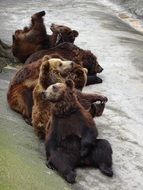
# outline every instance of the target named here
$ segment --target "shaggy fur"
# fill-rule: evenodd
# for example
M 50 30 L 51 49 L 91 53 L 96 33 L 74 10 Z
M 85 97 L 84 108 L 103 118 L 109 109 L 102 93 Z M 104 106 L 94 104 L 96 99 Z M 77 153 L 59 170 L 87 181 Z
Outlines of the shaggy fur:
M 79 81 L 82 75 L 84 76 L 84 74 L 81 67 L 78 65 L 71 70 L 70 74 L 67 75 L 67 73 L 62 75 L 56 70 L 52 70 L 54 69 L 49 67 L 51 67 L 48 61 L 44 61 L 46 59 L 44 58 L 42 65 L 41 64 L 39 78 L 36 86 L 34 89 L 33 93 L 33 97 L 34 105 L 32 111 L 32 124 L 34 127 L 36 133 L 39 137 L 43 139 L 45 136 L 45 131 L 46 123 L 48 123 L 50 119 L 51 109 L 50 110 L 51 107 L 49 101 L 45 101 L 42 99 L 42 95 L 43 91 L 47 89 L 48 86 L 57 82 L 62 82 L 66 80 L 64 79 L 71 79 L 74 81 L 75 85 L 80 84 Z M 94 103 L 92 102 L 101 101 L 104 106 L 107 99 L 106 97 L 95 94 L 90 94 L 82 93 L 79 91 L 75 89 L 76 91 L 77 96 L 79 100 L 82 104 L 89 112 L 93 116 L 102 114 L 104 107 L 101 111 L 101 108 L 95 104 L 96 105 L 91 105 Z M 84 80 L 85 82 L 85 77 Z
M 96 126 L 91 116 L 80 104 L 77 98 L 75 91 L 73 87 L 73 82 L 70 80 L 68 80 L 64 83 L 57 83 L 51 86 L 45 90 L 44 94 L 44 98 L 51 102 L 51 110 L 50 121 L 48 124 L 48 132 L 46 132 L 46 153 L 48 164 L 57 170 L 68 182 L 73 183 L 75 182 L 76 173 L 75 172 L 75 168 L 82 162 L 83 165 L 89 165 L 97 167 L 105 174 L 111 177 L 113 174 L 111 166 L 112 166 L 112 150 L 108 151 L 107 149 L 107 159 L 105 153 L 106 147 L 102 146 L 101 142 L 96 143 L 96 138 L 98 134 Z
M 37 61 L 32 63 L 33 64 L 24 65 L 22 69 L 19 70 L 11 81 L 9 87 L 7 95 L 8 105 L 9 103 L 10 108 L 22 114 L 22 115 L 26 121 L 31 120 L 31 116 L 33 103 L 33 98 L 32 96 L 33 90 L 36 85 L 37 84 L 40 70 L 40 67 L 42 63 L 42 59 Z M 97 95 L 99 94 L 91 95 L 82 94 L 78 91 L 79 97 L 83 103 L 81 104 L 83 105 L 85 104 L 85 109 L 90 109 L 92 103 L 97 102 L 95 101 L 99 99 L 102 103 L 103 102 L 102 106 L 103 109 L 97 109 L 101 107 L 101 106 L 97 105 L 93 105 L 94 108 L 92 109 L 91 113 L 93 116 L 97 114 L 98 115 L 101 115 L 103 113 L 105 103 L 107 100 L 107 98 L 103 96 Z M 85 71 L 82 67 L 78 65 L 74 65 L 73 69 L 69 72 L 63 73 L 63 78 L 67 77 L 71 78 L 75 82 L 75 86 L 76 88 L 81 90 L 85 84 L 86 82 L 86 78 Z M 52 57 L 45 56 L 47 60 Z M 100 112 L 100 110 L 102 110 L 101 114 L 98 114 L 97 112 Z M 54 57 L 59 57 L 57 56 L 53 54 Z M 97 110 L 96 113 L 95 113 L 95 110 Z M 72 75 L 70 73 L 71 71 Z M 51 79 L 51 80 L 55 81 L 52 79 Z M 50 77 L 49 75 L 48 78 Z
M 22 115 L 26 120 L 31 118 L 32 109 L 33 101 L 32 92 L 38 81 L 39 74 L 41 63 L 42 65 L 42 61 L 39 60 L 39 61 L 30 65 L 25 66 L 16 73 L 9 86 L 8 92 L 7 94 L 7 98 L 10 108 L 22 114 Z M 61 65 L 59 68 L 59 62 L 55 62 L 57 61 L 51 63 L 54 70 L 58 70 L 58 67 L 62 72 L 65 68 L 65 72 L 68 74 L 73 68 L 75 70 L 76 65 L 74 64 L 70 61 L 61 61 Z M 83 68 L 79 68 L 79 66 L 76 67 L 78 67 L 75 75 L 79 76 L 78 73 L 78 68 L 81 70 L 82 74 L 81 76 L 86 74 Z M 62 64 L 63 62 L 67 62 L 70 68 L 71 69 L 67 70 Z M 80 78 L 82 79 L 84 78 L 82 81 L 83 86 L 85 85 L 84 82 L 86 82 L 86 78 L 84 76 Z M 53 84 L 55 79 L 53 78 L 51 76 L 48 76 L 49 79 L 51 77 L 51 79 L 52 83 L 49 84 Z M 48 61 L 50 57 L 46 56 L 43 59 L 43 63 L 45 59 Z M 79 88 L 81 88 L 81 84 L 79 82 L 80 86 Z M 63 72 L 62 74 L 65 75 L 67 75 Z M 74 73 L 72 76 L 74 77 Z M 78 85 L 77 83 L 77 87 L 78 89 Z

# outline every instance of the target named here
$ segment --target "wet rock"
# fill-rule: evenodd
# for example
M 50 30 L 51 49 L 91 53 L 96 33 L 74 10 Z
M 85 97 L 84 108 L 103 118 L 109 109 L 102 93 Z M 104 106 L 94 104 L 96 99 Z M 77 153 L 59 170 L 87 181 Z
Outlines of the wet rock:
M 6 44 L 2 41 L 0 39 L 0 73 L 2 70 L 2 68 L 8 65 L 11 65 L 18 64 L 18 62 L 14 56 L 13 55 L 11 49 L 11 47 Z

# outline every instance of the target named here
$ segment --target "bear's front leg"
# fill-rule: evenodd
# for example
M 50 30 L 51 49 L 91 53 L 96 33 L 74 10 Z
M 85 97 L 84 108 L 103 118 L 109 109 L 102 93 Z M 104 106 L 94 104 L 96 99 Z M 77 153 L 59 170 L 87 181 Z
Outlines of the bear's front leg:
M 101 79 L 95 75 L 88 75 L 87 77 L 87 81 L 86 85 L 89 85 L 102 83 L 102 79 Z
M 89 110 L 88 110 L 92 117 L 94 118 L 96 116 L 101 116 L 103 112 L 105 107 L 105 103 L 103 102 L 98 101 L 96 102 L 91 104 L 91 106 Z
M 54 132 L 53 131 L 50 135 L 49 133 L 47 137 L 46 135 L 46 139 L 45 146 L 47 161 L 49 159 L 53 151 L 54 152 L 55 152 L 57 148 L 57 141 L 56 136 Z
M 94 93 L 84 93 L 78 92 L 77 96 L 78 94 L 78 98 L 82 98 L 84 101 L 84 99 L 89 102 L 92 103 L 97 102 L 95 101 L 100 101 L 106 103 L 108 100 L 108 98 L 102 95 Z

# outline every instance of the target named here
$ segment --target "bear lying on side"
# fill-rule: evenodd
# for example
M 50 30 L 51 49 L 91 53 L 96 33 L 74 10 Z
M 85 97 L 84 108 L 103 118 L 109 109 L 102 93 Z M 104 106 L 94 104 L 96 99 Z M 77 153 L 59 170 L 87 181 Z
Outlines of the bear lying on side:
M 74 88 L 74 83 L 70 80 L 66 80 L 66 83 L 57 83 L 52 85 L 46 89 L 43 93 L 43 99 L 46 99 L 51 102 L 51 118 L 48 124 L 48 133 L 46 133 L 46 142 L 45 144 L 47 160 L 48 160 L 47 165 L 51 168 L 55 168 L 64 179 L 70 183 L 75 183 L 76 173 L 75 169 L 80 165 L 84 165 L 93 166 L 99 168 L 101 172 L 108 176 L 113 176 L 112 167 L 112 150 L 110 144 L 105 140 L 97 139 L 98 132 L 95 124 L 91 116 L 80 104 L 78 100 Z
M 95 55 L 90 51 L 84 50 L 71 43 L 65 42 L 66 43 L 62 43 L 55 47 L 47 50 L 44 50 L 38 51 L 30 56 L 26 61 L 25 64 L 28 64 L 38 60 L 39 59 L 40 59 L 45 55 L 53 56 L 52 55 L 52 54 L 56 54 L 59 56 L 64 58 L 65 59 L 74 61 L 75 63 L 80 65 L 88 70 L 87 86 L 88 85 L 97 83 L 101 83 L 102 81 L 98 76 L 97 78 L 97 73 L 101 73 L 103 70 L 103 69 L 99 64 Z
M 46 31 L 46 28 L 44 23 L 43 16 L 45 16 L 45 11 L 40 11 L 42 12 L 35 13 L 31 18 L 31 23 L 30 27 L 26 27 L 22 30 L 16 30 L 14 35 L 13 36 L 13 40 L 12 49 L 13 55 L 19 59 L 20 61 L 24 63 L 27 58 L 33 53 L 43 49 L 48 49 L 54 47 L 59 44 L 63 42 L 67 42 L 74 43 L 75 38 L 78 36 L 78 32 L 75 30 L 73 30 L 66 26 L 52 24 L 50 28 L 52 32 L 52 35 L 48 35 Z
M 47 57 L 43 59 L 31 64 L 25 65 L 17 72 L 11 81 L 9 87 L 7 94 L 7 100 L 10 107 L 12 109 L 22 114 L 23 118 L 27 121 L 31 120 L 31 116 L 33 103 L 33 95 L 32 97 L 33 90 L 37 84 L 41 65 L 44 60 L 45 59 L 47 60 L 53 57 L 51 57 L 45 56 Z M 97 101 L 101 101 L 101 105 L 96 105 L 96 110 L 97 116 L 101 115 L 104 109 L 107 98 L 103 96 L 96 94 L 89 94 L 78 92 L 77 91 L 80 100 L 84 103 L 81 104 L 84 105 L 86 109 L 88 109 L 92 106 L 94 107 L 93 103 Z M 71 73 L 72 75 L 72 79 L 74 80 L 76 88 L 81 90 L 85 84 L 86 80 L 85 69 L 78 65 L 74 64 L 71 69 L 70 72 L 65 72 L 65 77 Z M 53 69 L 54 67 L 56 71 L 58 68 L 62 71 L 65 69 L 64 64 L 62 64 L 62 61 L 60 63 L 55 61 L 53 64 Z M 66 66 L 71 68 L 71 64 L 69 64 Z M 92 113 L 94 116 L 95 109 L 93 109 L 93 113 Z M 54 81 L 53 77 L 50 79 Z M 62 58 L 61 59 L 61 60 L 65 61 Z M 53 56 L 55 57 L 54 53 Z M 71 62 L 66 62 L 69 63 Z M 54 83 L 49 83 L 52 84 Z M 47 85 L 46 88 L 48 87 Z
M 33 90 L 36 85 L 37 84 L 40 70 L 40 65 L 41 67 L 42 62 L 38 62 L 37 64 L 29 65 L 25 66 L 18 71 L 10 83 L 7 95 L 7 99 L 9 104 L 11 108 L 12 109 L 22 114 L 25 119 L 27 120 L 31 118 L 31 115 L 33 103 L 33 98 L 32 96 Z M 72 77 L 76 77 L 72 79 L 76 82 L 77 80 L 77 85 L 76 87 L 80 89 L 80 88 L 84 86 L 86 82 L 86 77 L 85 70 L 81 66 L 80 69 L 78 64 L 77 66 L 77 70 L 75 69 L 76 65 L 71 61 L 66 61 L 58 59 L 50 59 L 52 61 L 49 61 L 52 69 L 56 70 L 60 73 L 65 75 L 65 76 L 69 75 L 70 71 L 72 71 Z M 55 76 L 51 76 L 49 72 L 48 74 L 49 74 L 47 79 L 45 82 L 47 84 L 47 80 L 51 82 L 49 84 L 49 85 L 53 84 L 56 79 L 56 83 L 58 79 L 52 78 Z M 49 60 L 48 56 L 43 57 L 43 63 L 45 60 Z M 59 75 L 61 78 L 62 80 L 62 76 Z M 79 69 L 79 73 L 78 72 Z
M 73 67 L 68 74 L 64 68 L 64 63 L 62 68 L 62 65 L 59 71 L 58 64 L 58 62 L 62 63 L 60 59 L 50 59 L 46 56 L 44 56 L 41 67 L 40 68 L 40 72 L 36 87 L 34 88 L 33 93 L 33 98 L 34 104 L 32 110 L 32 124 L 34 128 L 36 133 L 39 137 L 40 139 L 44 139 L 45 137 L 45 130 L 46 126 L 50 119 L 51 113 L 51 104 L 48 100 L 44 101 L 42 98 L 42 94 L 44 90 L 45 90 L 52 84 L 59 82 L 63 82 L 67 79 L 71 79 L 76 83 L 75 87 L 78 88 L 80 83 L 84 81 L 82 88 L 86 82 L 86 69 L 83 69 L 81 66 L 73 64 Z M 79 91 L 75 89 L 77 97 L 78 97 L 79 101 L 92 116 L 93 118 L 95 115 L 99 116 L 101 115 L 104 109 L 105 103 L 107 100 L 107 98 L 96 94 L 90 94 L 82 93 Z M 102 99 L 102 102 L 100 106 L 92 103 Z M 83 76 L 83 80 L 81 82 L 80 80 L 81 76 Z M 65 65 L 69 67 L 67 64 Z M 66 60 L 65 63 L 67 62 Z

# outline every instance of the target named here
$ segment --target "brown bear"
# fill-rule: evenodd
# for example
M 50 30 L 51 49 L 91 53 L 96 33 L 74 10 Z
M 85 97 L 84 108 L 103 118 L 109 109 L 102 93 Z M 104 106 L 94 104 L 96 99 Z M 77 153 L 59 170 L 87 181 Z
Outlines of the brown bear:
M 48 50 L 42 50 L 37 52 L 33 54 L 26 60 L 25 64 L 27 64 L 32 63 L 32 62 L 42 58 L 45 55 L 49 55 L 49 56 L 56 53 L 58 55 L 66 59 L 71 60 L 85 68 L 87 68 L 88 72 L 88 76 L 87 85 L 91 84 L 100 83 L 103 81 L 98 77 L 97 78 L 97 73 L 101 73 L 103 70 L 103 69 L 99 64 L 95 55 L 90 51 L 84 50 L 71 43 L 65 42 L 66 43 L 62 43 L 55 47 Z
M 47 161 L 48 159 L 47 165 L 51 167 L 56 169 L 70 184 L 75 182 L 76 175 L 75 168 L 81 164 L 83 165 L 88 165 L 98 167 L 104 175 L 113 176 L 112 167 L 112 150 L 110 145 L 107 141 L 103 140 L 97 140 L 98 131 L 94 122 L 90 114 L 80 104 L 76 95 L 74 87 L 74 83 L 70 80 L 66 80 L 65 83 L 57 83 L 50 86 L 43 92 L 43 99 L 51 102 L 51 112 L 50 121 L 47 125 L 48 129 L 46 133 L 46 144 L 45 142 Z
M 42 96 L 42 92 L 47 89 L 48 86 L 57 82 L 64 82 L 66 78 L 67 79 L 72 79 L 75 83 L 80 84 L 80 76 L 84 76 L 84 80 L 85 82 L 84 70 L 78 65 L 72 69 L 71 70 L 69 75 L 64 69 L 64 72 L 59 71 L 57 67 L 55 69 L 55 60 L 56 62 L 60 59 L 51 59 L 49 60 L 47 56 L 44 56 L 40 70 L 39 78 L 36 87 L 34 88 L 33 95 L 33 99 L 34 103 L 32 111 L 32 124 L 34 128 L 36 133 L 39 137 L 40 139 L 44 139 L 45 137 L 45 127 L 47 123 L 49 120 L 51 112 L 50 109 L 51 105 L 49 101 L 43 101 Z M 93 95 L 82 93 L 76 89 L 76 93 L 81 103 L 89 112 L 94 118 L 95 115 L 99 116 L 98 115 L 102 114 L 102 112 L 104 108 L 102 106 L 100 107 L 95 105 L 91 106 L 93 102 L 100 101 L 102 97 L 103 102 L 102 105 L 106 105 L 104 103 L 107 99 L 104 97 L 99 96 L 94 94 Z M 75 87 L 78 88 L 78 87 L 79 86 Z
M 78 77 L 83 75 L 84 76 L 84 80 L 81 81 L 84 82 L 82 89 L 86 82 L 86 72 L 87 71 L 82 68 L 81 67 L 80 69 L 78 64 L 76 68 L 76 65 L 71 61 L 61 61 L 61 59 L 54 58 L 50 60 L 48 56 L 44 56 L 40 70 L 38 81 L 35 88 L 34 89 L 33 94 L 33 98 L 34 104 L 32 110 L 32 126 L 34 127 L 35 131 L 39 137 L 43 139 L 45 135 L 45 127 L 47 122 L 48 122 L 50 115 L 50 103 L 47 101 L 44 102 L 41 97 L 42 96 L 42 92 L 49 86 L 57 82 L 62 82 L 67 78 L 75 79 L 75 83 L 76 81 L 78 86 L 78 82 L 76 78 L 81 79 Z M 71 63 L 71 65 L 68 64 Z M 61 64 L 62 62 L 62 66 Z M 68 71 L 69 69 L 69 73 Z M 71 70 L 71 74 L 70 72 Z M 78 73 L 79 71 L 79 75 Z
M 33 64 L 24 65 L 15 75 L 10 83 L 7 95 L 8 105 L 9 103 L 10 108 L 22 114 L 23 118 L 25 118 L 27 121 L 31 119 L 31 117 L 33 102 L 32 92 L 38 81 L 39 73 L 40 71 L 40 67 L 42 63 L 42 59 L 38 61 L 31 63 Z M 77 91 L 79 98 L 86 109 L 88 109 L 92 106 L 94 107 L 93 103 L 99 100 L 102 103 L 99 105 L 95 105 L 96 110 L 95 114 L 93 110 L 92 115 L 97 114 L 97 116 L 102 114 L 107 98 L 103 96 L 96 94 L 90 94 L 82 93 Z M 85 69 L 79 66 L 75 65 L 74 65 L 71 71 L 73 79 L 75 83 L 76 88 L 81 90 L 85 84 L 86 80 Z M 67 71 L 67 75 L 70 75 L 69 71 L 68 73 Z M 58 57 L 57 56 L 53 54 L 54 57 Z M 48 57 L 51 58 L 53 57 Z
M 25 119 L 27 119 L 31 118 L 31 115 L 33 103 L 33 99 L 32 94 L 33 90 L 37 83 L 39 75 L 40 67 L 42 63 L 42 61 L 40 61 L 35 64 L 33 64 L 25 66 L 17 72 L 10 84 L 9 87 L 7 95 L 7 99 L 9 104 L 11 108 L 18 112 L 22 114 Z M 75 70 L 76 65 L 71 61 L 63 61 L 59 59 L 52 59 L 48 61 L 51 62 L 51 67 L 56 70 L 65 75 L 66 72 L 68 75 L 70 68 L 72 71 L 72 67 Z M 82 87 L 85 85 L 86 79 L 85 69 L 81 68 L 80 69 L 80 74 L 83 75 L 85 75 L 83 77 L 81 76 L 81 84 L 80 83 L 79 84 L 81 89 L 81 85 L 82 84 L 83 85 Z M 49 75 L 48 78 L 50 78 L 52 82 L 49 84 L 52 85 L 55 79 L 53 78 Z M 50 59 L 48 58 L 50 57 L 46 56 L 42 59 Z M 78 76 L 78 71 L 75 75 L 77 74 L 77 78 Z M 64 74 L 63 71 L 66 71 Z M 77 87 L 78 89 L 78 85 L 77 83 Z M 77 67 L 79 68 L 78 64 Z M 82 80 L 83 79 L 84 77 L 84 80 Z
M 72 29 L 68 27 L 63 25 L 51 24 L 51 27 L 50 28 L 53 33 L 51 34 L 53 35 L 49 35 L 50 47 L 51 48 L 57 46 L 59 44 L 64 43 L 62 42 L 67 42 L 74 43 L 75 39 L 79 34 L 78 31 L 74 30 L 72 30 Z
M 53 31 L 52 35 L 48 35 L 44 24 L 43 17 L 45 15 L 45 11 L 40 11 L 42 12 L 35 13 L 31 18 L 31 23 L 30 27 L 26 27 L 22 30 L 16 30 L 14 35 L 13 36 L 13 42 L 12 49 L 13 55 L 19 59 L 20 61 L 24 63 L 25 61 L 30 55 L 39 50 L 46 49 L 54 47 L 62 42 L 69 42 L 74 43 L 75 38 L 78 36 L 78 32 L 75 30 L 71 30 L 69 27 L 65 26 L 52 24 L 50 29 L 51 29 L 52 33 Z

